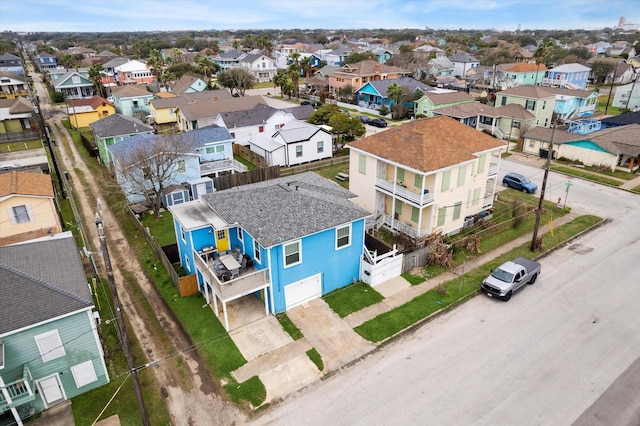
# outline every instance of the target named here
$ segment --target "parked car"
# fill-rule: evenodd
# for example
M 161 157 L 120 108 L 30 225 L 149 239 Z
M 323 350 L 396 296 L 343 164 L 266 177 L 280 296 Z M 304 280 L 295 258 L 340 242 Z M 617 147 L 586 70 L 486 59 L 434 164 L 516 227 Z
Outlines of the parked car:
M 369 120 L 368 124 L 369 124 L 376 127 L 382 128 L 387 127 L 387 122 L 383 119 L 378 118 L 374 118 L 374 119 Z
M 510 187 L 515 189 L 520 190 L 526 193 L 535 193 L 537 190 L 537 185 L 524 176 L 516 173 L 507 173 L 504 177 L 502 181 L 504 186 Z
M 363 124 L 368 124 L 370 122 L 370 118 L 366 116 L 363 115 L 359 115 L 358 118 Z
M 315 109 L 317 109 L 321 107 L 322 105 L 322 103 L 318 101 L 317 101 L 306 100 L 301 102 L 301 105 L 310 105 Z
M 490 297 L 494 297 L 499 298 L 505 301 L 509 301 L 513 293 L 524 287 L 525 284 L 534 284 L 541 271 L 541 264 L 536 261 L 521 257 L 512 261 L 508 261 L 504 263 L 496 269 L 491 271 L 491 274 L 482 282 L 481 291 Z
M 350 112 L 348 110 L 344 109 L 340 109 L 339 112 L 343 114 L 344 114 L 349 117 L 350 116 Z

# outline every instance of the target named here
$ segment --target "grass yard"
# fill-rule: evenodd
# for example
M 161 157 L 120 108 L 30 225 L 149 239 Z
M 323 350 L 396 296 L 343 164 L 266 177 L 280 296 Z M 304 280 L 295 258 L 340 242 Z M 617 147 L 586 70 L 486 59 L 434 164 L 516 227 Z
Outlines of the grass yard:
M 456 278 L 426 292 L 405 304 L 380 315 L 366 322 L 355 328 L 356 332 L 366 339 L 373 342 L 380 342 L 421 321 L 436 312 L 460 302 L 478 293 L 481 282 L 489 274 L 490 270 L 495 268 L 504 262 L 520 256 L 531 257 L 528 243 L 520 246 L 511 251 L 500 256 L 492 261 L 466 273 L 460 278 Z M 565 242 L 570 238 L 602 222 L 601 218 L 588 215 L 579 217 L 570 222 L 555 229 L 553 236 L 548 233 L 543 236 L 543 246 L 547 250 L 557 247 Z
M 313 171 L 318 174 L 332 181 L 337 183 L 346 189 L 350 188 L 349 187 L 349 182 L 336 179 L 336 175 L 339 173 L 344 173 L 349 174 L 349 162 L 337 164 L 324 168 L 315 170 Z
M 16 152 L 31 149 L 44 148 L 43 143 L 39 140 L 32 140 L 15 142 L 5 143 L 0 144 L 0 153 L 5 153 Z
M 358 282 L 349 286 L 333 291 L 322 298 L 342 319 L 350 314 L 382 301 L 385 298 L 373 288 L 363 282 Z
M 621 186 L 624 182 L 614 179 L 609 178 L 601 174 L 597 174 L 590 172 L 584 171 L 578 168 L 567 166 L 559 166 L 553 165 L 549 168 L 554 171 L 582 178 L 588 180 L 593 181 L 607 185 L 616 187 Z M 632 178 L 636 175 L 629 174 Z
M 149 228 L 150 233 L 161 247 L 175 243 L 176 243 L 174 224 L 172 214 L 167 210 L 161 213 L 162 217 L 159 219 L 155 219 L 152 212 L 142 218 L 141 222 L 144 226 Z

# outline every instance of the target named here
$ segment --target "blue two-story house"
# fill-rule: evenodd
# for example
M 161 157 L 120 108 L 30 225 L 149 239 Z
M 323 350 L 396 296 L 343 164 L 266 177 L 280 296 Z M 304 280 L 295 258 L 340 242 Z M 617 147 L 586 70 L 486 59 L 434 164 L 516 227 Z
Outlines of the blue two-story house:
M 131 203 L 148 204 L 148 191 L 153 190 L 149 186 L 153 180 L 157 184 L 162 180 L 163 188 L 155 187 L 155 192 L 161 193 L 170 186 L 196 181 L 205 176 L 214 177 L 224 173 L 246 172 L 246 166 L 233 159 L 232 143 L 233 138 L 226 128 L 213 125 L 185 133 L 169 135 L 159 135 L 143 133 L 124 139 L 118 143 L 107 147 L 109 160 L 113 167 L 116 180 Z M 143 177 L 146 173 L 153 173 L 162 177 L 152 177 L 147 183 Z M 166 152 L 174 148 L 176 158 L 169 159 Z
M 40 73 L 57 68 L 57 58 L 53 55 L 47 52 L 41 52 L 36 55 L 36 65 Z
M 546 79 L 545 77 L 542 83 L 544 86 L 557 87 L 578 90 L 586 90 L 588 83 L 589 76 L 591 72 L 591 68 L 585 66 L 577 63 L 571 63 L 558 66 L 548 70 Z
M 270 180 L 204 195 L 198 200 L 169 207 L 173 217 L 181 264 L 188 273 L 196 275 L 199 289 L 209 304 L 213 302 L 214 312 L 218 312 L 218 303 L 222 304 L 225 328 L 229 330 L 227 303 L 244 296 L 257 297 L 264 301 L 265 314 L 282 312 L 354 282 L 360 279 L 360 266 L 364 251 L 365 220 L 370 214 L 350 201 L 354 194 L 338 185 L 312 172 Z

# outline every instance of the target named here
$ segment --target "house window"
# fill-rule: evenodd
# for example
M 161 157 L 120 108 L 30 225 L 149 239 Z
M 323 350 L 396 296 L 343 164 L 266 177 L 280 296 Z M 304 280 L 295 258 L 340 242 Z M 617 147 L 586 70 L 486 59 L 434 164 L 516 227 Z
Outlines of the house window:
M 437 226 L 443 226 L 445 222 L 446 216 L 446 207 L 442 208 L 441 207 L 438 211 Z
M 186 238 L 185 233 L 183 228 L 181 228 L 180 231 L 181 231 L 181 235 L 182 241 L 186 243 Z
M 460 219 L 461 213 L 462 202 L 458 202 L 454 204 L 453 219 L 454 220 Z
M 359 163 L 358 165 L 359 169 L 359 173 L 364 174 L 366 174 L 366 156 L 362 154 L 359 154 L 359 158 L 358 159 Z
M 478 165 L 478 174 L 483 173 L 485 168 L 486 160 L 486 154 L 482 154 L 479 158 Z
M 243 241 L 243 231 L 241 227 L 238 227 L 237 230 L 237 238 L 241 241 Z
M 301 241 L 298 241 L 284 245 L 284 268 L 296 265 L 301 263 Z
M 441 187 L 441 191 L 445 191 L 449 190 L 450 186 L 450 184 L 451 170 L 446 170 L 448 171 L 443 172 L 442 176 L 443 178 Z
M 254 242 L 254 259 L 259 263 L 261 263 L 260 252 L 261 254 L 260 245 L 255 239 Z
M 33 220 L 34 216 L 30 206 L 24 205 L 15 206 L 10 209 L 11 223 L 15 225 L 16 224 L 27 223 Z
M 94 382 L 97 381 L 97 376 L 93 364 L 91 360 L 90 360 L 71 367 L 71 370 L 77 389 Z
M 318 141 L 317 144 L 317 153 L 323 153 L 324 149 L 324 145 L 323 141 Z
M 419 215 L 420 211 L 417 207 L 412 206 L 411 217 L 411 221 L 415 223 L 418 223 L 419 219 Z
M 525 107 L 525 109 L 530 110 L 535 110 L 535 104 L 536 104 L 535 100 L 526 100 Z
M 481 124 L 490 125 L 493 123 L 493 119 L 492 117 L 484 116 L 481 115 L 480 118 L 480 122 Z
M 472 203 L 473 205 L 477 205 L 479 202 L 481 188 L 476 188 L 474 191 L 474 193 Z
M 530 148 L 534 148 L 535 147 L 535 143 L 534 140 L 529 140 L 529 146 Z
M 80 84 L 81 82 L 81 80 L 79 76 L 73 76 L 72 79 L 72 83 L 75 84 Z
M 396 199 L 395 202 L 395 209 L 396 215 L 401 215 L 402 213 L 403 206 L 403 202 L 400 200 Z M 396 218 L 397 220 L 397 217 Z
M 400 182 L 404 182 L 405 176 L 405 170 L 401 168 L 397 168 L 396 173 L 396 180 Z
M 507 98 L 503 96 L 501 102 L 501 106 L 505 106 L 507 102 Z
M 347 247 L 351 245 L 351 241 L 350 237 L 351 233 L 351 224 L 336 229 L 336 250 L 343 247 Z
M 303 156 L 303 147 L 302 145 L 298 145 L 297 147 L 296 145 L 296 157 L 299 158 Z
M 549 119 L 547 118 L 545 118 L 544 127 L 548 127 L 549 121 Z
M 545 100 L 544 99 L 542 108 L 543 110 L 547 107 L 546 106 L 547 101 Z
M 264 132 L 264 126 L 259 126 L 259 132 L 262 133 Z
M 215 146 L 215 149 L 216 153 L 220 153 L 225 151 L 225 149 L 224 145 L 219 145 Z
M 178 160 L 177 163 L 177 172 L 180 173 L 185 173 L 186 171 L 186 161 L 184 160 Z
M 64 348 L 57 329 L 35 336 L 36 343 L 43 362 L 46 362 L 66 355 Z
M 515 121 L 512 121 L 511 126 L 513 128 L 519 129 L 520 127 L 520 123 L 521 122 L 513 120 Z
M 460 187 L 464 185 L 465 184 L 466 174 L 466 169 L 467 169 L 466 165 L 464 165 L 459 168 L 457 187 Z
M 213 154 L 215 152 L 215 148 L 213 147 L 206 147 L 205 151 L 207 155 L 208 154 Z

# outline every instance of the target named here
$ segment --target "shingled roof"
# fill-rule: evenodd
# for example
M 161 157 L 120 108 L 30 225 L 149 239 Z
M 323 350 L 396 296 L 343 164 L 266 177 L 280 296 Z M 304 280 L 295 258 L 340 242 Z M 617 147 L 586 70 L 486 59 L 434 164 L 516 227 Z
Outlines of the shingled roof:
M 43 174 L 20 171 L 11 171 L 9 172 L 0 174 L 0 197 L 4 197 L 10 195 L 24 195 L 37 196 L 54 197 L 54 192 L 50 174 Z
M 349 147 L 354 148 L 384 159 L 421 172 L 431 172 L 475 159 L 480 153 L 502 147 L 504 143 L 482 132 L 476 130 L 449 117 L 440 116 L 427 119 L 420 119 L 350 143 Z
M 115 136 L 128 135 L 139 133 L 148 133 L 154 131 L 154 128 L 135 118 L 118 114 L 114 114 L 89 124 L 89 126 L 98 137 L 102 139 Z
M 0 324 L 0 335 L 49 320 L 94 306 L 84 270 L 73 236 L 70 232 L 60 234 L 22 243 L 0 247 L 0 290 L 3 294 L 0 298 L 0 310 L 2 317 Z

